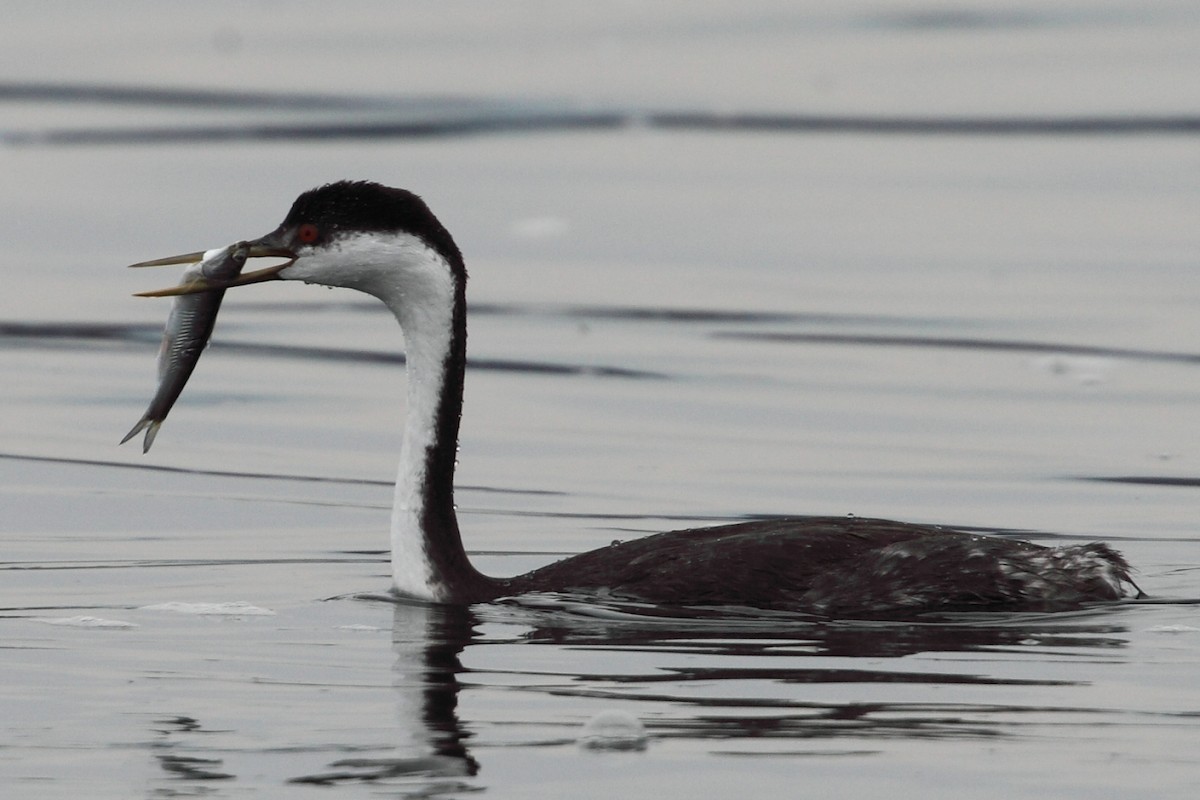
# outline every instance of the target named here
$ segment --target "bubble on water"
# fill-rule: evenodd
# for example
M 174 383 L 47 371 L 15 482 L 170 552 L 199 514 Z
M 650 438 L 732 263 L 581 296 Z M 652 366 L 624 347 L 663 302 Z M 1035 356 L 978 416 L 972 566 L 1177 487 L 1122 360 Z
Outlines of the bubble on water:
M 607 751 L 640 751 L 646 749 L 648 739 L 644 726 L 637 718 L 623 711 L 607 710 L 598 713 L 586 722 L 578 741 L 580 746 L 585 749 Z

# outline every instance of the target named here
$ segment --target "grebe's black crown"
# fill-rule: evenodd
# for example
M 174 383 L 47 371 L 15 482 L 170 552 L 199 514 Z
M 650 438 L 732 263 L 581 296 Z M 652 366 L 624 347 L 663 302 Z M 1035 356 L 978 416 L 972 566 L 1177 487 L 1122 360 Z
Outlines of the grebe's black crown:
M 283 223 L 283 228 L 294 228 L 304 224 L 313 224 L 318 228 L 323 242 L 351 233 L 412 234 L 440 253 L 452 264 L 461 264 L 461 254 L 449 233 L 419 196 L 407 190 L 389 187 L 371 181 L 338 181 L 305 192 L 297 198 Z

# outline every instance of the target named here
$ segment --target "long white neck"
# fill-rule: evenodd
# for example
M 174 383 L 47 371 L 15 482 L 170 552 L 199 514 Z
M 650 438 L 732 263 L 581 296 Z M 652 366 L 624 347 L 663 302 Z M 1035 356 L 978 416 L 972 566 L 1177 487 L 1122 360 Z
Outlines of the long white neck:
M 453 484 L 465 365 L 465 271 L 415 236 L 400 234 L 386 237 L 376 236 L 349 237 L 327 252 L 302 258 L 286 271 L 287 277 L 358 289 L 380 298 L 392 311 L 404 332 L 407 367 L 407 410 L 391 522 L 393 586 L 401 594 L 433 602 L 469 601 L 490 596 L 493 581 L 477 572 L 469 562 L 461 542 L 453 501 Z
M 396 316 L 404 332 L 407 366 L 407 406 L 391 521 L 392 570 L 395 590 L 403 594 L 431 601 L 447 600 L 448 591 L 431 560 L 424 524 L 431 500 L 428 491 L 431 449 L 437 446 L 439 411 L 446 382 L 446 362 L 449 355 L 452 335 L 453 288 L 432 280 L 419 295 L 409 290 L 383 299 Z

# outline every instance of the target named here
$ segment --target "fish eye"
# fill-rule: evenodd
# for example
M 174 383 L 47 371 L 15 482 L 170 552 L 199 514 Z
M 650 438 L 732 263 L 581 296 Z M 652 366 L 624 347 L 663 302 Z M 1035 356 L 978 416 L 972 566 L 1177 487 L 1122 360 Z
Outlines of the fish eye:
M 297 237 L 301 243 L 311 244 L 317 241 L 320 237 L 320 229 L 315 225 L 310 223 L 306 223 L 299 226 L 297 233 Z

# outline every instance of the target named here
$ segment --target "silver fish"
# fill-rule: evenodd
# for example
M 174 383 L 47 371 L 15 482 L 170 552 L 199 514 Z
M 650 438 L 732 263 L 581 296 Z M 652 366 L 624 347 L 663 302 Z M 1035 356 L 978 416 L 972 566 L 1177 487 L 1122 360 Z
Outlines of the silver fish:
M 176 295 L 165 329 L 158 357 L 158 389 L 143 417 L 121 440 L 122 445 L 144 429 L 143 453 L 148 452 L 162 423 L 185 386 L 211 336 L 225 290 L 220 288 L 196 293 Z M 200 260 L 186 269 L 179 287 L 184 287 L 201 282 L 224 283 L 238 277 L 250 253 L 250 246 L 244 241 L 197 255 Z

